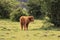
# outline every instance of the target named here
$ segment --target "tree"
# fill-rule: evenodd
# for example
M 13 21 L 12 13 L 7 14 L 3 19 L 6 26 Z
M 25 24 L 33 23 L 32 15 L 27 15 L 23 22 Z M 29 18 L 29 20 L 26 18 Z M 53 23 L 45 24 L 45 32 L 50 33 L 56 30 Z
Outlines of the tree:
M 56 0 L 52 2 L 51 7 L 51 11 L 52 15 L 51 13 L 51 20 L 53 24 L 54 22 L 55 26 L 58 26 L 59 28 L 60 24 L 60 1 L 58 0 Z
M 27 11 L 28 10 L 23 9 L 19 7 L 20 8 L 18 8 L 11 13 L 10 15 L 10 19 L 13 21 L 19 21 L 20 17 L 23 16 L 28 16 L 29 15 Z
M 1 18 L 9 18 L 11 12 L 16 9 L 19 4 L 20 3 L 16 0 L 0 0 L 0 14 Z
M 49 14 L 47 14 L 53 24 L 58 27 L 60 26 L 60 11 L 59 13 L 60 9 L 60 0 L 45 0 L 46 4 L 47 2 L 48 13 Z
M 41 12 L 41 8 L 40 1 L 38 0 L 29 0 L 28 4 L 27 4 L 29 12 L 29 14 L 34 16 L 36 18 L 40 18 L 42 14 Z

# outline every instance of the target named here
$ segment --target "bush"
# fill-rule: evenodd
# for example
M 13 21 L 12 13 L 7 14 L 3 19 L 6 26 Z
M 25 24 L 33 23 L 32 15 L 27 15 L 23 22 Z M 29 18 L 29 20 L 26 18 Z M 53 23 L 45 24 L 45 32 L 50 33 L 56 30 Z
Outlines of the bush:
M 14 10 L 16 9 L 19 4 L 20 3 L 16 0 L 1 0 L 3 1 L 0 0 L 0 14 L 1 18 L 9 18 L 10 17 L 10 13 Z
M 19 18 L 22 16 L 27 16 L 28 15 L 27 11 L 20 8 L 19 8 L 15 10 L 10 14 L 10 19 L 13 21 L 19 21 Z
M 60 6 L 60 1 L 56 0 L 56 2 L 52 2 L 51 5 L 51 11 L 52 9 L 51 14 L 51 22 L 54 23 L 55 26 L 60 27 L 60 8 L 59 10 Z
M 27 6 L 29 10 L 29 14 L 32 15 L 37 19 L 39 19 L 42 15 L 41 10 L 41 6 L 39 2 L 39 0 L 33 1 L 35 0 L 29 0 L 28 4 L 27 5 Z

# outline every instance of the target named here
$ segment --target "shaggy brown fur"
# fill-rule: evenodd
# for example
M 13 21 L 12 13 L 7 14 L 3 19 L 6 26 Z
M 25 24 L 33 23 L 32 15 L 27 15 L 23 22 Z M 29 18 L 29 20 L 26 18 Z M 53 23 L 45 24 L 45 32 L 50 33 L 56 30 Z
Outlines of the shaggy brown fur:
M 32 16 L 21 16 L 20 19 L 21 29 L 22 31 L 24 27 L 24 30 L 28 30 L 28 25 L 29 23 L 34 21 L 34 17 Z

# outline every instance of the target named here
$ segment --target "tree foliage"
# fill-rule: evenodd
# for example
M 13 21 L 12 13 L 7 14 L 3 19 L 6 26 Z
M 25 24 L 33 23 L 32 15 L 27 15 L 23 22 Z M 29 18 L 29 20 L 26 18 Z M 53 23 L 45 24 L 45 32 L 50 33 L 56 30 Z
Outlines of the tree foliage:
M 29 13 L 34 16 L 38 18 L 37 16 L 40 16 L 40 14 L 43 14 L 46 16 L 48 16 L 53 24 L 56 26 L 60 26 L 60 11 L 59 13 L 60 9 L 59 6 L 60 8 L 60 0 L 34 0 L 36 1 L 32 0 L 29 0 L 29 4 L 28 5 L 29 9 Z M 43 15 L 41 16 L 44 17 Z M 37 9 L 37 13 L 36 11 Z M 38 5 L 40 6 L 37 6 Z
M 19 7 L 20 8 L 18 8 L 11 13 L 10 15 L 10 19 L 13 21 L 19 21 L 20 17 L 23 16 L 28 16 L 28 12 L 25 10 Z
M 27 4 L 29 12 L 29 14 L 35 16 L 33 17 L 38 18 L 42 15 L 41 10 L 41 6 L 39 0 L 34 0 L 36 1 L 32 0 L 29 0 L 28 4 Z
M 15 0 L 0 0 L 0 14 L 1 18 L 9 18 L 11 12 L 16 9 L 19 4 L 19 2 Z
M 46 4 L 47 2 L 48 13 L 49 14 L 47 14 L 53 24 L 58 27 L 59 25 L 60 27 L 60 17 L 59 19 L 60 15 L 60 11 L 59 13 L 60 9 L 59 6 L 60 8 L 60 0 L 45 0 Z
M 53 22 L 56 26 L 60 26 L 60 1 L 59 0 L 55 0 L 55 1 L 51 3 L 51 18 L 52 24 Z

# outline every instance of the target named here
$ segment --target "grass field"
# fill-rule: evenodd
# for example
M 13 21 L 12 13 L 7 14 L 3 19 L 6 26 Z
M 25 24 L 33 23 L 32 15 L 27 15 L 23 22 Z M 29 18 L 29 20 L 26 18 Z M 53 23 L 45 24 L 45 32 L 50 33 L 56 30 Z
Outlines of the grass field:
M 57 29 L 55 28 L 55 29 L 54 28 L 49 29 L 49 27 L 46 26 L 50 26 L 50 23 L 47 23 L 47 25 L 44 25 L 44 24 L 46 24 L 45 20 L 35 20 L 35 21 L 29 24 L 29 30 L 27 31 L 20 30 L 20 25 L 19 22 L 13 22 L 7 19 L 7 20 L 4 19 L 4 20 L 0 19 L 0 40 L 60 40 L 60 31 L 58 30 L 59 28 Z M 45 26 L 45 28 L 44 27 Z M 43 25 L 44 25 L 44 26 Z M 47 27 L 47 28 L 46 27 Z M 53 29 L 53 30 L 52 30 Z

